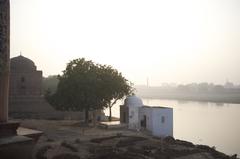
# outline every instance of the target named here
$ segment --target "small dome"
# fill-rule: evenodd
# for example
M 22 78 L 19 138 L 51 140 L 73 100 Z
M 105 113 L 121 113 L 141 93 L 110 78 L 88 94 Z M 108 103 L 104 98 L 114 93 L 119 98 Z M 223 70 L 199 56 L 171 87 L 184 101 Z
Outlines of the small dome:
M 128 106 L 138 107 L 142 107 L 143 106 L 143 102 L 142 102 L 141 98 L 138 97 L 134 95 L 132 96 L 130 96 L 125 99 L 124 104 L 124 105 L 130 107 Z
M 36 67 L 33 61 L 21 55 L 19 56 L 13 58 L 12 57 L 10 62 L 11 64 L 11 70 L 14 71 L 21 70 L 28 71 L 32 71 L 36 70 Z

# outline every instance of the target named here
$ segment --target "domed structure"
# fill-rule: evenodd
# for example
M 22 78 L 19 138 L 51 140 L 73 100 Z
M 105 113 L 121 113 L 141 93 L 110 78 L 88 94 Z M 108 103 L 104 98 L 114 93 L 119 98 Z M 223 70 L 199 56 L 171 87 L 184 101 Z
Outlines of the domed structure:
M 168 107 L 153 106 L 153 107 L 145 105 L 143 105 L 143 103 L 141 99 L 135 96 L 130 96 L 125 99 L 124 104 L 125 105 L 120 105 L 120 123 L 125 124 L 127 124 L 128 128 L 128 129 L 140 131 L 141 130 L 147 130 L 154 136 L 160 137 L 173 136 L 173 109 Z
M 13 118 L 18 118 L 51 119 L 74 119 L 81 120 L 85 117 L 83 112 L 72 112 L 70 111 L 62 112 L 57 111 L 47 102 L 42 94 L 42 71 L 37 70 L 37 68 L 33 61 L 21 55 L 11 59 L 10 81 L 9 104 L 9 116 Z M 101 114 L 97 112 L 96 117 L 100 116 Z
M 143 102 L 142 102 L 141 98 L 138 97 L 134 95 L 132 96 L 130 96 L 125 99 L 124 104 L 125 106 L 132 107 L 142 107 L 143 106 Z
M 11 62 L 10 67 L 11 65 L 11 71 L 19 71 L 23 72 L 36 71 L 36 67 L 33 61 L 21 55 L 16 57 L 15 57 L 11 59 L 10 64 Z
M 38 71 L 33 61 L 21 55 L 16 57 L 15 57 L 10 60 L 10 97 L 17 96 L 41 96 L 42 94 L 42 87 L 41 89 L 42 81 L 42 71 Z

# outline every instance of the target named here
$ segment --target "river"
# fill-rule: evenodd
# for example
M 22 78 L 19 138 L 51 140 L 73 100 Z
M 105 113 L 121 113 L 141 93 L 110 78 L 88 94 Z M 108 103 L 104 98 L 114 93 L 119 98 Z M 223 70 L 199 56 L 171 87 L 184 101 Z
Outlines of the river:
M 152 99 L 143 99 L 144 105 L 157 106 L 165 106 L 173 108 L 174 128 L 174 136 L 175 138 L 192 142 L 195 144 L 202 144 L 216 147 L 217 150 L 225 153 L 229 155 L 236 154 L 240 155 L 240 104 L 218 103 L 203 102 L 183 101 L 172 100 Z M 112 109 L 113 116 L 119 117 L 119 106 L 124 102 L 120 100 Z M 108 110 L 106 110 L 106 115 L 108 115 Z

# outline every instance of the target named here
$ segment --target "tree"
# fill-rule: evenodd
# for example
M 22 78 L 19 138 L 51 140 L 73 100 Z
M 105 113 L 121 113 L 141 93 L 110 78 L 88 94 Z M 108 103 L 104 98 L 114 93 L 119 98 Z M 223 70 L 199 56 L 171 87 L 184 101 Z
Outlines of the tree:
M 42 81 L 42 88 L 44 93 L 50 92 L 53 93 L 56 91 L 59 80 L 58 81 L 58 76 L 56 75 L 51 75 L 45 78 L 45 76 Z
M 92 110 L 104 107 L 104 102 L 99 96 L 99 89 L 97 89 L 98 85 L 98 66 L 91 61 L 87 61 L 83 58 L 74 60 L 67 64 L 66 70 L 63 71 L 63 75 L 58 76 L 59 81 L 56 92 L 51 95 L 49 93 L 46 97 L 50 104 L 51 104 L 58 110 L 64 110 L 81 111 L 85 110 L 85 121 L 88 122 L 88 114 L 89 110 Z
M 109 121 L 113 120 L 112 119 L 112 108 L 116 103 L 119 100 L 126 96 L 131 94 L 133 92 L 133 88 L 131 83 L 126 79 L 123 77 L 121 73 L 120 73 L 115 69 L 114 69 L 110 66 L 103 65 L 105 66 L 101 66 L 101 73 L 103 81 L 103 86 L 104 86 L 102 90 L 104 95 L 104 97 L 107 101 L 107 106 L 109 109 Z
M 67 64 L 66 70 L 63 71 L 63 75 L 58 76 L 59 81 L 56 92 L 52 94 L 48 91 L 46 95 L 46 99 L 58 110 L 85 111 L 85 121 L 88 122 L 88 112 L 91 110 L 102 109 L 106 107 L 112 106 L 115 100 L 120 99 L 125 95 L 129 93 L 132 87 L 126 82 L 128 82 L 118 71 L 114 69 L 110 66 L 97 64 L 91 61 L 87 61 L 83 58 L 79 58 L 81 59 L 76 59 Z

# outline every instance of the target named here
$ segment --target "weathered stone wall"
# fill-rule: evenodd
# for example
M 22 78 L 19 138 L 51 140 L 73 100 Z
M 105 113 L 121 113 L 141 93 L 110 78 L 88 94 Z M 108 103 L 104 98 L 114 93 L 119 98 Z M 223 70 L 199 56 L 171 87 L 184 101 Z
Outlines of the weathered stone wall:
M 33 61 L 27 58 L 20 55 L 20 56 L 12 58 L 11 60 L 10 83 L 9 109 L 9 114 L 11 118 L 34 119 L 67 119 L 84 120 L 84 113 L 80 112 L 56 111 L 44 98 L 42 95 L 42 71 L 37 71 L 36 67 Z
M 9 0 L 0 0 L 0 122 L 6 122 L 8 118 L 8 98 L 9 80 L 9 61 L 10 41 L 10 7 Z
M 23 72 L 12 72 L 11 70 L 10 77 L 10 96 L 25 96 L 30 95 L 41 96 L 42 94 L 42 87 L 41 89 L 42 83 L 42 71 Z
M 33 61 L 21 55 L 16 57 L 15 57 L 10 60 L 10 66 L 11 64 L 10 71 L 10 96 L 41 96 L 42 94 L 42 71 L 38 71 Z
M 17 96 L 19 97 L 14 97 L 14 100 L 10 99 L 13 97 L 10 97 L 9 108 L 9 116 L 12 118 L 32 119 L 55 119 L 59 120 L 66 119 L 79 120 L 83 120 L 84 118 L 84 113 L 82 112 L 61 111 L 58 111 L 53 108 L 42 96 Z

